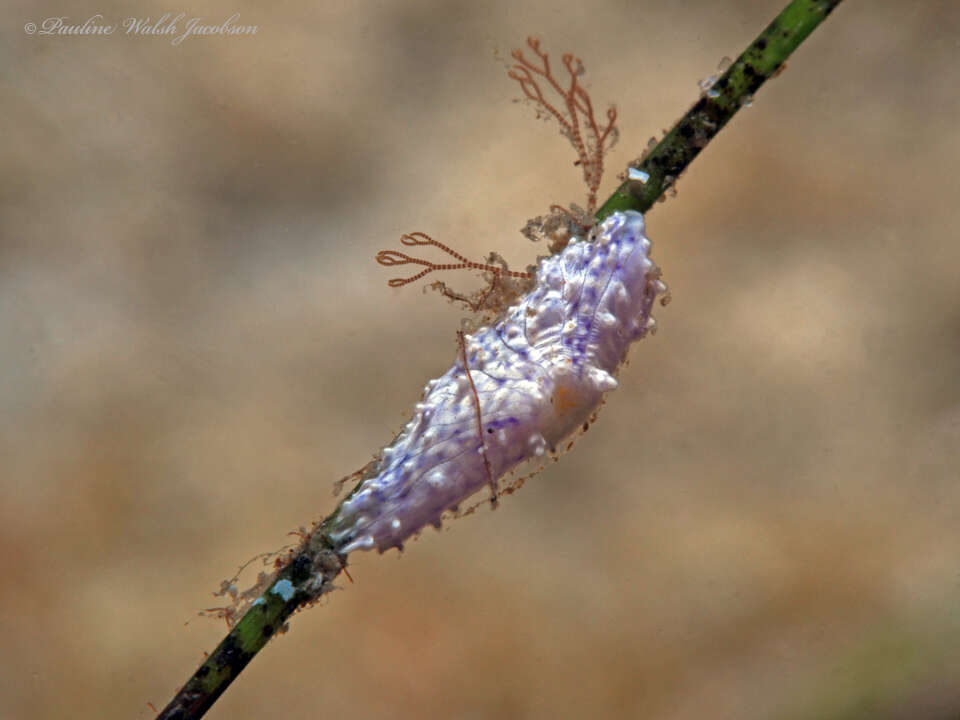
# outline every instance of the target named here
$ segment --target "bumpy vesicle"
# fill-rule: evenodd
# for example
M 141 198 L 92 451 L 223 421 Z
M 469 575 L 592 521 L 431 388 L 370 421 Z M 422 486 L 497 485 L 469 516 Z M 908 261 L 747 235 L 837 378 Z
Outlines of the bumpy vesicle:
M 342 553 L 363 549 L 400 547 L 406 539 L 428 524 L 439 525 L 441 515 L 521 463 L 551 451 L 586 422 L 599 407 L 604 393 L 617 387 L 615 375 L 631 343 L 644 336 L 652 324 L 651 311 L 656 295 L 665 289 L 649 256 L 650 243 L 644 233 L 643 215 L 632 211 L 610 215 L 588 239 L 574 238 L 562 252 L 539 262 L 534 288 L 494 324 L 464 337 L 464 352 L 443 376 L 429 382 L 411 420 L 382 455 L 377 469 L 342 506 L 330 535 Z M 470 378 L 479 399 L 481 436 Z

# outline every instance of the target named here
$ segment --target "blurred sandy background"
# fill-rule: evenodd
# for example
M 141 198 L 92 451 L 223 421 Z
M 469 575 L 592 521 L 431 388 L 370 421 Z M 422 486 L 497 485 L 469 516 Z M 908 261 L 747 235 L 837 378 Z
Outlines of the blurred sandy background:
M 783 0 L 715 2 L 301 2 L 205 1 L 184 5 L 61 2 L 7 2 L 0 46 L 0 568 L 0 718 L 151 718 L 223 635 L 223 623 L 195 616 L 242 560 L 287 542 L 287 532 L 332 510 L 331 482 L 360 466 L 399 428 L 425 382 L 451 363 L 461 311 L 413 287 L 392 291 L 372 257 L 405 231 L 424 230 L 476 257 L 494 248 L 521 267 L 540 252 L 516 232 L 529 216 L 584 196 L 573 153 L 551 125 L 536 122 L 503 69 L 510 50 L 535 31 L 554 54 L 571 49 L 584 58 L 595 103 L 617 102 L 622 133 L 601 196 L 613 189 L 615 172 L 689 107 L 723 55 L 735 56 L 782 7 Z M 660 334 L 637 347 L 598 423 L 571 453 L 501 505 L 426 534 L 399 556 L 355 555 L 352 585 L 292 621 L 292 632 L 269 645 L 211 712 L 210 718 L 701 718 L 957 718 L 960 708 L 960 255 L 956 168 L 960 155 L 960 8 L 954 2 L 845 2 L 681 179 L 678 196 L 649 214 L 649 233 L 675 300 L 659 312 Z M 192 39 L 27 37 L 22 25 L 54 15 L 116 19 L 181 11 L 219 23 L 233 13 L 261 27 L 256 37 Z

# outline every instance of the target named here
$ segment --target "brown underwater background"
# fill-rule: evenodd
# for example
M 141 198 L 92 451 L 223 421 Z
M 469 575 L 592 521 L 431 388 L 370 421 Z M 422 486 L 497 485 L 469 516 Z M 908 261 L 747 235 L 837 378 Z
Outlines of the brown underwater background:
M 400 428 L 426 382 L 450 366 L 463 311 L 413 286 L 394 291 L 372 256 L 419 229 L 475 258 L 495 249 L 521 268 L 543 251 L 517 233 L 528 217 L 585 197 L 574 153 L 551 123 L 537 122 L 504 70 L 511 49 L 535 32 L 555 58 L 569 50 L 583 58 L 594 103 L 619 107 L 621 139 L 608 158 L 605 199 L 619 170 L 686 110 L 723 56 L 735 57 L 779 11 L 786 0 L 590 2 L 305 2 L 207 1 L 186 5 L 15 1 L 3 10 L 0 93 L 0 718 L 152 718 L 224 634 L 223 622 L 196 617 L 242 561 L 290 541 L 287 533 L 333 510 L 332 482 L 362 465 Z M 356 554 L 343 590 L 293 619 L 290 632 L 269 644 L 209 714 L 209 718 L 839 718 L 942 719 L 960 715 L 960 214 L 957 173 L 960 151 L 960 9 L 955 2 L 844 2 L 680 179 L 679 194 L 648 214 L 648 230 L 674 301 L 657 312 L 660 332 L 636 346 L 598 422 L 573 450 L 500 505 L 427 532 L 401 555 Z M 52 16 L 116 20 L 181 12 L 219 24 L 234 13 L 260 30 L 251 37 L 31 37 L 22 26 Z M 478 287 L 477 277 L 446 277 L 457 288 Z

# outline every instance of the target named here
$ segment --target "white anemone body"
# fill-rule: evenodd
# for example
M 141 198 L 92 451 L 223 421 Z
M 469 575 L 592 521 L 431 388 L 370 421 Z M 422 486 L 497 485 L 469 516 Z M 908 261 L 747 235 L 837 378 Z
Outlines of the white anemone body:
M 443 376 L 429 382 L 411 420 L 390 446 L 383 450 L 377 470 L 343 503 L 331 536 L 342 553 L 363 549 L 401 547 L 405 540 L 428 524 L 439 525 L 441 515 L 525 461 L 550 452 L 591 418 L 602 402 L 603 394 L 617 386 L 615 375 L 631 343 L 644 336 L 652 325 L 651 310 L 656 295 L 664 289 L 649 255 L 650 241 L 645 237 L 643 215 L 631 211 L 613 214 L 597 227 L 591 239 L 574 238 L 562 252 L 539 262 L 534 288 L 494 324 L 465 337 L 465 351 Z

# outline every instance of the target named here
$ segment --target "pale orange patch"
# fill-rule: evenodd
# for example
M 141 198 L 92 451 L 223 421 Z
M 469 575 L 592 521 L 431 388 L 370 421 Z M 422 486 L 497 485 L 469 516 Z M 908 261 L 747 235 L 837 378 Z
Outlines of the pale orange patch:
M 564 384 L 559 384 L 555 391 L 552 399 L 555 411 L 559 415 L 563 415 L 578 408 L 581 404 L 581 400 L 574 389 Z

